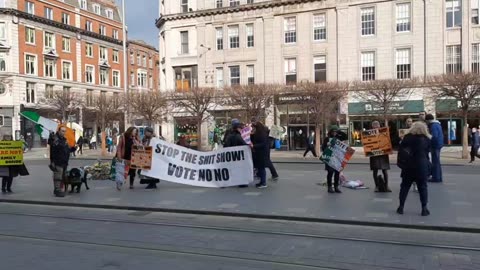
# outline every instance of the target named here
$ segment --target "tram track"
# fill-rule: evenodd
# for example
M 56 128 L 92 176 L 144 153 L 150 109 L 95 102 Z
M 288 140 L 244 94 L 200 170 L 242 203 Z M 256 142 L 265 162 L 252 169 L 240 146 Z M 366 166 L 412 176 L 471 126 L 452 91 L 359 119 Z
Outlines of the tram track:
M 174 222 L 156 222 L 138 221 L 122 219 L 103 218 L 91 217 L 67 216 L 29 213 L 7 212 L 0 212 L 0 215 L 7 216 L 7 215 L 37 218 L 62 219 L 67 220 L 108 223 L 154 226 L 161 227 L 170 227 L 190 229 L 200 230 L 217 231 L 254 234 L 280 236 L 298 238 L 306 238 L 317 239 L 352 242 L 402 246 L 439 249 L 455 251 L 467 251 L 480 252 L 480 247 L 454 245 L 450 245 L 431 243 L 419 243 L 406 241 L 402 241 L 378 239 L 372 239 L 357 237 L 349 237 L 335 236 L 323 234 L 303 233 L 284 231 L 269 231 L 257 229 L 240 228 L 236 227 L 224 226 L 199 225 Z M 0 236 L 15 236 L 13 235 L 9 235 L 0 233 Z

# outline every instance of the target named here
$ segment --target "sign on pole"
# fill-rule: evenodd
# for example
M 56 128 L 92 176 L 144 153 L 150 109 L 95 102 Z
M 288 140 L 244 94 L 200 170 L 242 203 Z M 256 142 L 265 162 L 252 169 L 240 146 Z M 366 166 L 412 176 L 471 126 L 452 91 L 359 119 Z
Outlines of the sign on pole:
M 23 164 L 23 142 L 19 141 L 0 141 L 0 166 L 21 165 Z
M 365 154 L 366 157 L 383 155 L 390 154 L 393 152 L 392 146 L 390 138 L 389 128 L 383 126 L 383 128 L 367 130 L 362 132 L 362 136 L 361 141 L 362 142 Z

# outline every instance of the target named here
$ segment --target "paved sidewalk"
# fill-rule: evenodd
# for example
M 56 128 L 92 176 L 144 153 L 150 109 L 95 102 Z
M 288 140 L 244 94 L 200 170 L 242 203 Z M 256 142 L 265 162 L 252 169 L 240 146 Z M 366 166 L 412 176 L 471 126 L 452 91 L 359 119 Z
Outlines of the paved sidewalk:
M 367 165 L 349 165 L 345 173 L 347 179 L 361 179 L 371 189 L 363 190 L 352 190 L 343 188 L 343 194 L 328 194 L 325 187 L 318 184 L 324 181 L 325 173 L 321 164 L 277 164 L 281 179 L 278 183 L 269 182 L 269 188 L 260 190 L 252 187 L 242 189 L 236 187 L 221 189 L 201 188 L 175 184 L 162 181 L 158 190 L 146 190 L 137 182 L 134 190 L 125 189 L 120 192 L 116 190 L 112 181 L 90 181 L 91 190 L 61 198 L 53 197 L 51 175 L 45 164 L 37 161 L 31 164 L 26 163 L 32 175 L 14 180 L 14 194 L 0 195 L 0 201 L 5 200 L 73 204 L 85 206 L 99 206 L 128 208 L 133 207 L 146 211 L 167 209 L 184 211 L 226 213 L 237 215 L 257 215 L 315 221 L 330 220 L 341 222 L 389 224 L 395 226 L 419 226 L 451 228 L 467 228 L 480 232 L 480 213 L 477 208 L 480 204 L 480 183 L 479 179 L 480 171 L 477 167 L 468 167 L 450 166 L 444 169 L 445 184 L 429 184 L 429 205 L 432 215 L 428 217 L 421 217 L 418 193 L 410 192 L 405 209 L 405 215 L 401 216 L 394 213 L 398 203 L 398 196 L 400 181 L 399 172 L 394 166 L 390 172 L 392 193 L 373 193 L 371 175 Z M 82 166 L 92 161 L 73 161 L 73 166 Z

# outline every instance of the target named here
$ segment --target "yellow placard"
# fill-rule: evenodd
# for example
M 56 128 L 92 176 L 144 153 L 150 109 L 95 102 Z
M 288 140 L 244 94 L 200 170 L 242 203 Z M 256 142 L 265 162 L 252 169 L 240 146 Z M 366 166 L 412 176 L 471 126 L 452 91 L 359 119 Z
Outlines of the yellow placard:
M 362 142 L 365 154 L 366 157 L 374 156 L 390 154 L 393 152 L 391 141 L 390 139 L 389 128 L 385 127 L 384 128 L 374 129 L 362 131 L 362 136 L 361 140 Z
M 153 148 L 150 146 L 140 146 L 134 145 L 132 148 L 132 154 L 130 168 L 133 169 L 141 169 L 150 170 L 151 168 L 152 160 Z
M 19 141 L 0 141 L 0 166 L 22 165 L 23 163 L 23 142 Z

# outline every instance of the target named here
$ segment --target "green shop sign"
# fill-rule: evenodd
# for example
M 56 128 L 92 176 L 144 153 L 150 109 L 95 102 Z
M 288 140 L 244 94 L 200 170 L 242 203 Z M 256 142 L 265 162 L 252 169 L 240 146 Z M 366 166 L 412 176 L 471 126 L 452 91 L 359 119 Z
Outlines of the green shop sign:
M 394 114 L 413 113 L 417 113 L 424 110 L 424 100 L 411 100 L 409 101 L 403 101 L 393 102 L 390 104 L 389 113 Z M 378 114 L 382 114 L 384 110 L 383 106 L 370 102 L 359 102 L 355 103 L 348 103 L 348 111 L 350 115 L 361 115 Z
M 459 101 L 455 99 L 440 99 L 436 101 L 436 111 L 439 112 L 458 112 L 460 109 L 461 105 L 460 101 Z M 474 99 L 470 105 L 470 109 L 475 110 L 479 110 L 480 108 L 480 99 Z

